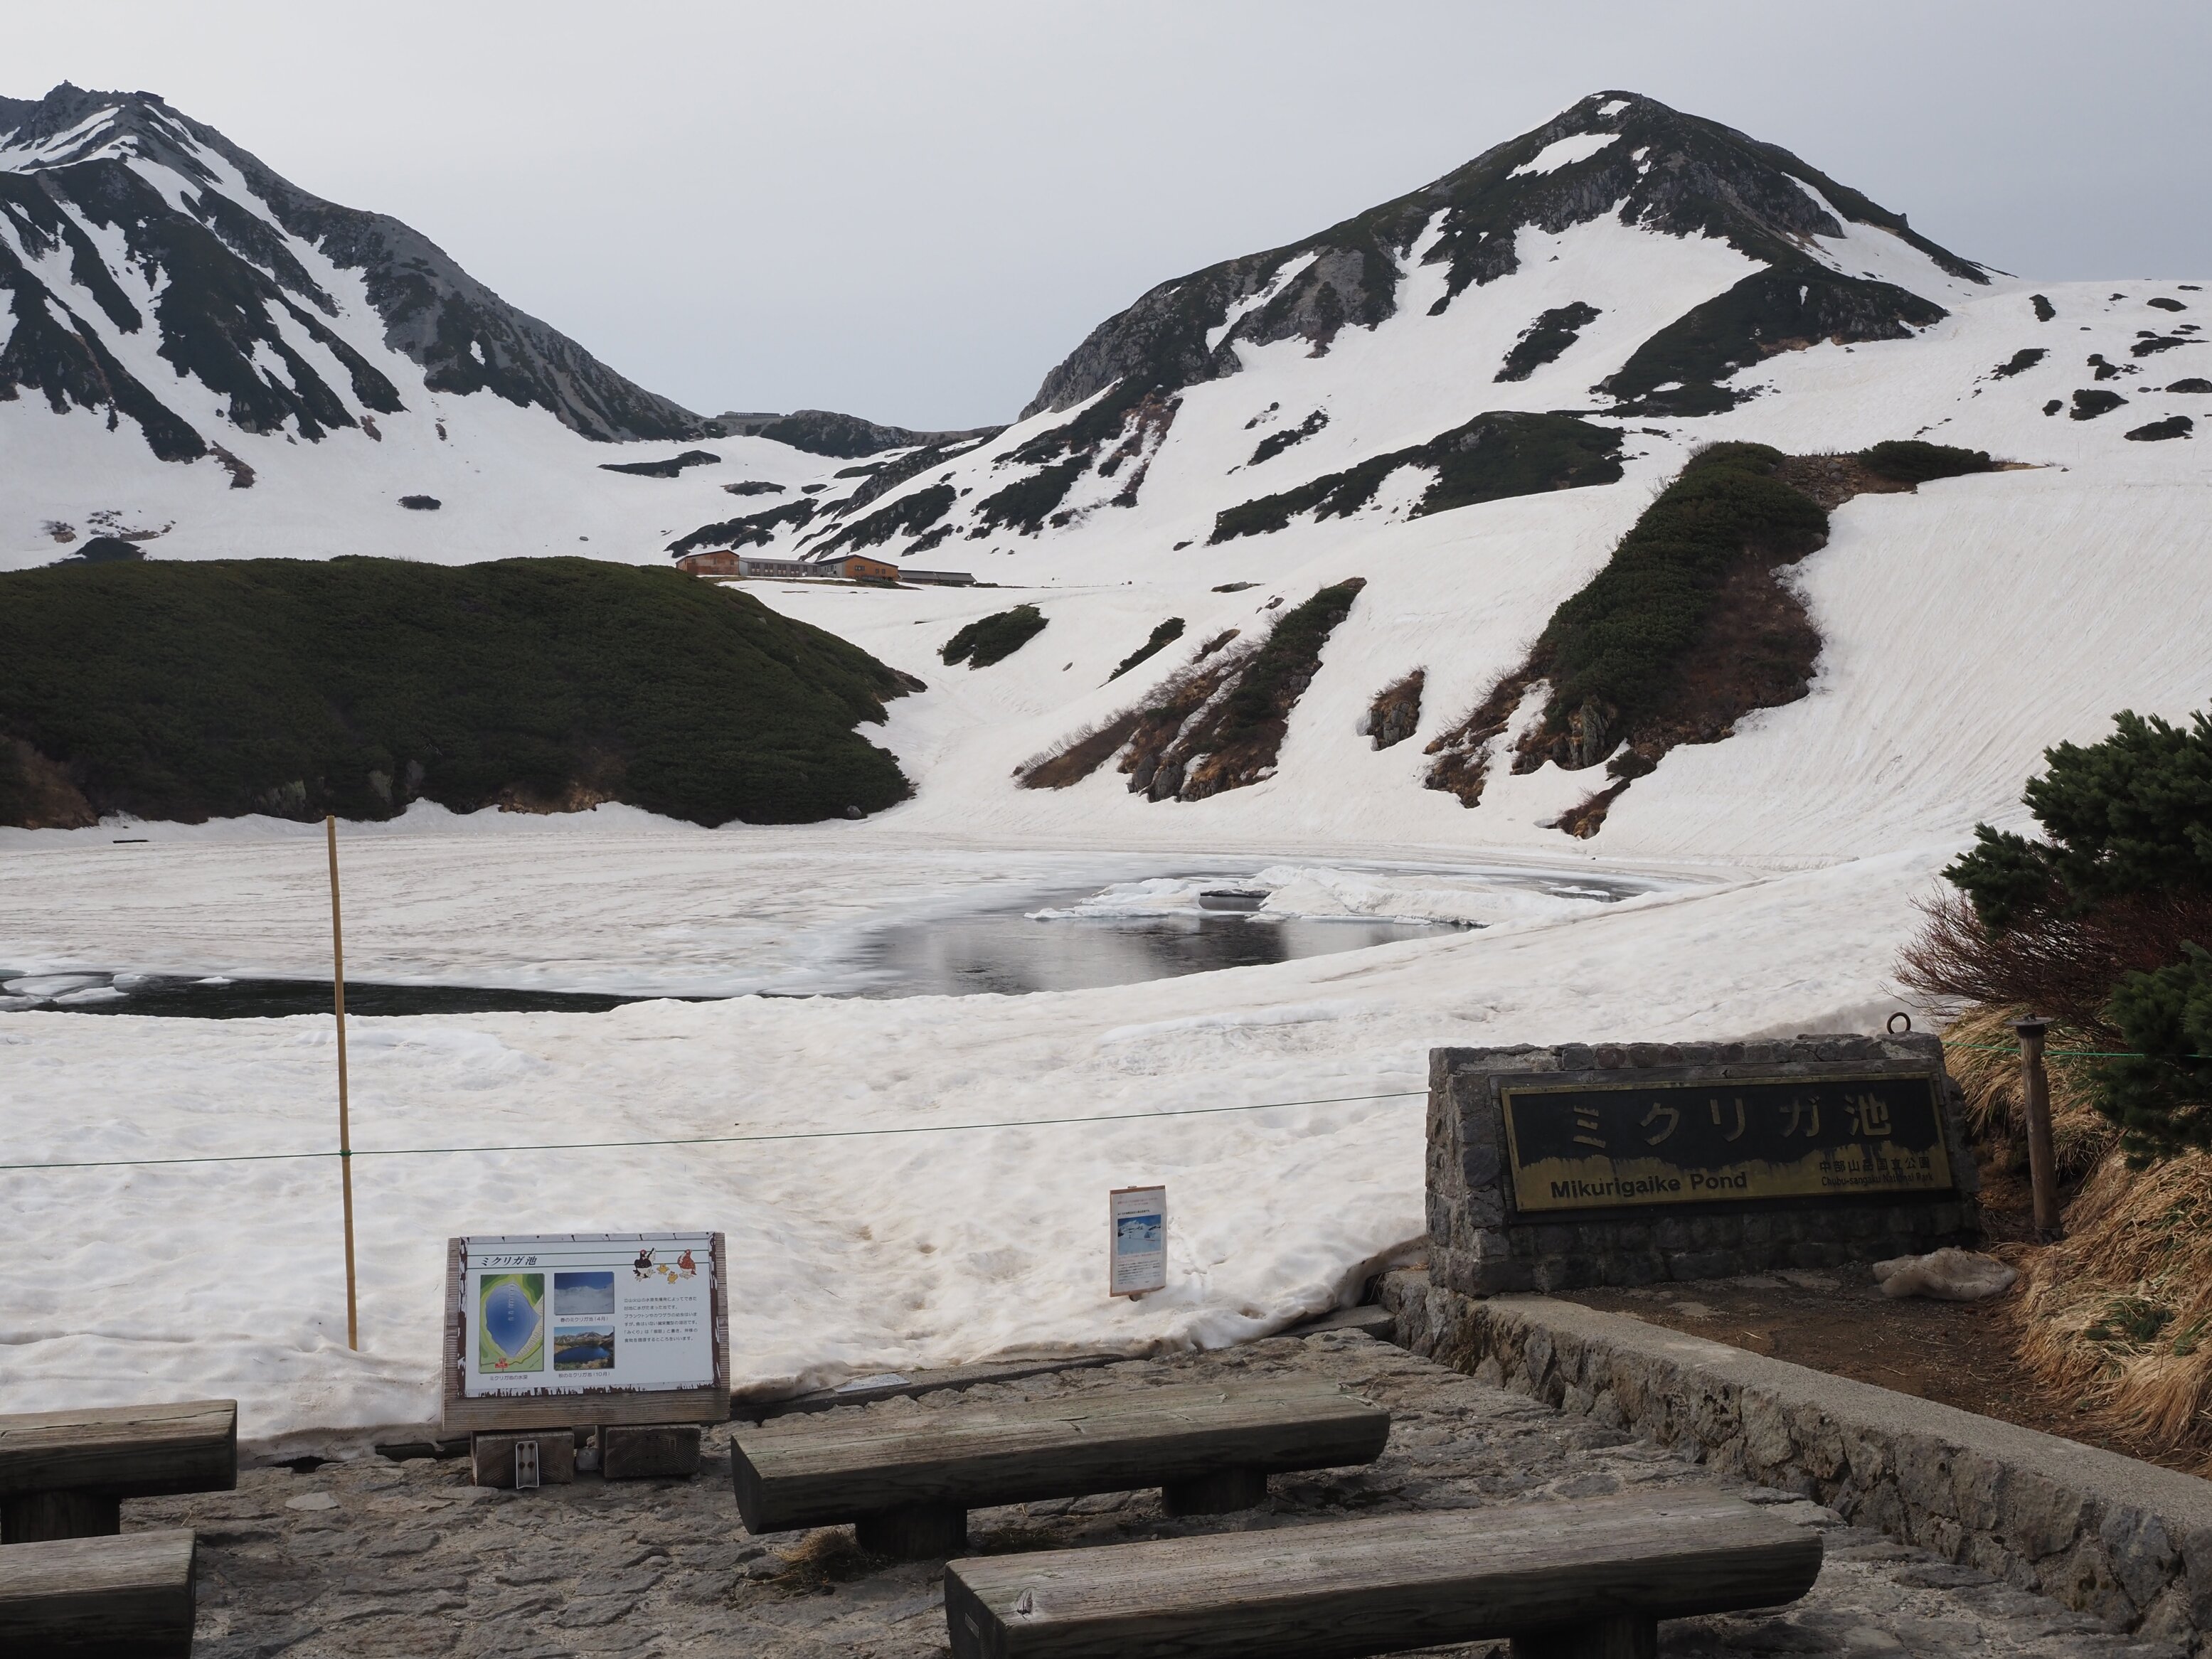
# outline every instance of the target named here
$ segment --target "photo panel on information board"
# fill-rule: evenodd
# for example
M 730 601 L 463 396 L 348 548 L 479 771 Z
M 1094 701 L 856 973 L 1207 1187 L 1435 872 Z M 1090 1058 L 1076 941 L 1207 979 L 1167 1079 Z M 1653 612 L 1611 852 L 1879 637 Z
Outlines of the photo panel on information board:
M 629 1389 L 653 1390 L 713 1388 L 717 1382 L 714 1234 L 686 1233 L 477 1237 L 462 1240 L 463 1395 L 474 1397 Z

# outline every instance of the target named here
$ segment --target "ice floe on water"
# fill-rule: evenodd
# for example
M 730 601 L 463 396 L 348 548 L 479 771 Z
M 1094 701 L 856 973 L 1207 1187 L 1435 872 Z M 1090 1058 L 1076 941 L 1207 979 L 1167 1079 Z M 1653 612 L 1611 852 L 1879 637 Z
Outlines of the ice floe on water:
M 1245 907 L 1220 902 L 1223 893 L 1258 896 L 1249 914 L 1256 920 L 1339 920 L 1455 927 L 1485 927 L 1509 921 L 1563 920 L 1638 893 L 1657 890 L 1668 883 L 1642 876 L 1565 876 L 1555 871 L 1507 866 L 1443 867 L 1398 864 L 1276 863 L 1247 873 L 1215 871 L 1112 883 L 1074 904 L 1030 911 L 1033 920 L 1103 920 L 1206 916 Z

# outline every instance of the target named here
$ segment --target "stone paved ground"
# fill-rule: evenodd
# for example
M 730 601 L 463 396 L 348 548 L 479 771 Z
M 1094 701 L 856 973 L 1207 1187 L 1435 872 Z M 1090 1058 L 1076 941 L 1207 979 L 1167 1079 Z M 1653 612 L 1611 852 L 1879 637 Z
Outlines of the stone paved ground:
M 845 1528 L 750 1538 L 734 1512 L 725 1429 L 711 1436 L 708 1466 L 694 1482 L 579 1483 L 516 1495 L 470 1487 L 465 1462 L 370 1460 L 295 1474 L 283 1467 L 246 1471 L 235 1492 L 128 1505 L 131 1527 L 192 1525 L 201 1535 L 199 1659 L 363 1659 L 368 1656 L 742 1656 L 878 1659 L 945 1653 L 940 1563 L 896 1564 L 859 1555 Z M 1209 1530 L 1295 1526 L 1349 1514 L 1520 1504 L 1714 1480 L 1674 1454 L 1440 1367 L 1362 1334 L 1332 1333 L 849 1408 L 886 1413 L 957 1412 L 967 1397 L 1045 1398 L 1166 1382 L 1304 1374 L 1334 1379 L 1389 1407 L 1395 1419 L 1388 1450 L 1371 1468 L 1275 1478 L 1265 1510 L 1180 1522 L 1164 1518 L 1152 1492 L 975 1511 L 970 1522 L 974 1553 L 1090 1545 Z M 1814 1590 L 1791 1608 L 1662 1626 L 1664 1655 L 2017 1656 L 2181 1659 L 2182 1649 L 2108 1632 L 2085 1616 L 1862 1529 L 1788 1493 L 1752 1488 L 1746 1493 L 1824 1531 L 1827 1560 Z M 1487 1643 L 1445 1651 L 1469 1659 L 1504 1650 Z

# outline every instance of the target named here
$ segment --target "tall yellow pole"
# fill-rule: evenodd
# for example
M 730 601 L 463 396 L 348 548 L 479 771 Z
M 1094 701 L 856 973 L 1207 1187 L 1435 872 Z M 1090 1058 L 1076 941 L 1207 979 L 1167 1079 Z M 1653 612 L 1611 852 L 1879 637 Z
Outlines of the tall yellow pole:
M 333 814 L 325 820 L 331 890 L 338 1087 L 339 1154 L 341 1164 L 349 1348 L 355 1351 L 359 1349 L 356 1256 L 351 1178 L 343 946 L 336 821 Z

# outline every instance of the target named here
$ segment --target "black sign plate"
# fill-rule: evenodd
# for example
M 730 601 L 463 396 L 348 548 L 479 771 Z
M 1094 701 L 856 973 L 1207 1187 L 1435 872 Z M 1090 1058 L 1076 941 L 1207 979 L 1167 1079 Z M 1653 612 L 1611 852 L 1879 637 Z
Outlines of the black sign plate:
M 1890 1075 L 1582 1085 L 1519 1079 L 1503 1081 L 1501 1097 L 1516 1208 L 1523 1213 L 1816 1197 L 1941 1193 L 1954 1188 L 1934 1076 Z

